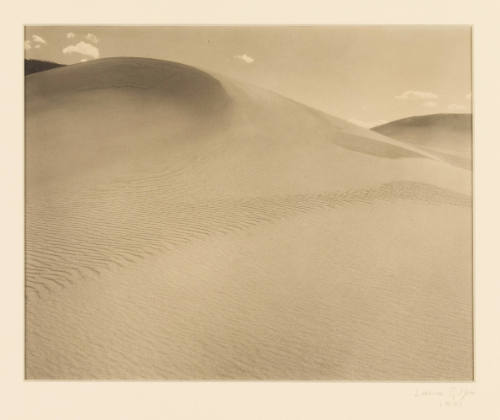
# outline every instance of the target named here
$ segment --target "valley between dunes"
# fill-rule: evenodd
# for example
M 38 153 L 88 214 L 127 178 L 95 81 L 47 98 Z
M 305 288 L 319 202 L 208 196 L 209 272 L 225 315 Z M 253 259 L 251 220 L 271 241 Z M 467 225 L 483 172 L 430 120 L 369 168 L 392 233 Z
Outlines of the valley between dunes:
M 109 58 L 48 70 L 26 76 L 26 377 L 30 379 L 73 379 L 418 380 L 471 380 L 473 375 L 471 171 L 447 159 L 434 148 L 367 130 L 265 90 L 177 63 L 141 58 Z

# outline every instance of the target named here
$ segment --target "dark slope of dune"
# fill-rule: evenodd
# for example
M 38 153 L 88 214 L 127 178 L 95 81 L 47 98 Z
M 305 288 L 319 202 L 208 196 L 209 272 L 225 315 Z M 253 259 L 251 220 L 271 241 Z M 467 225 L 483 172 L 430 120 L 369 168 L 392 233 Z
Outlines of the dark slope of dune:
M 472 114 L 433 114 L 431 115 L 416 116 L 395 121 L 372 128 L 376 132 L 428 150 L 452 164 L 457 166 L 471 168 L 472 130 Z
M 26 372 L 28 378 L 79 379 L 401 379 L 470 379 L 472 370 L 470 276 L 470 172 L 450 166 L 431 153 L 320 112 L 270 92 L 177 63 L 146 59 L 121 58 L 96 60 L 26 76 Z
M 81 63 L 75 65 L 62 67 L 55 72 L 40 74 L 34 79 L 29 78 L 27 84 L 27 92 L 30 96 L 29 100 L 35 97 L 53 98 L 90 91 L 116 89 L 134 89 L 147 91 L 148 95 L 174 101 L 181 104 L 187 104 L 205 112 L 217 111 L 228 99 L 219 81 L 206 73 L 182 64 L 149 59 L 117 58 L 110 58 Z
M 64 65 L 58 63 L 40 60 L 32 59 L 24 59 L 25 76 L 30 74 L 44 71 L 49 70 L 54 68 L 63 67 Z

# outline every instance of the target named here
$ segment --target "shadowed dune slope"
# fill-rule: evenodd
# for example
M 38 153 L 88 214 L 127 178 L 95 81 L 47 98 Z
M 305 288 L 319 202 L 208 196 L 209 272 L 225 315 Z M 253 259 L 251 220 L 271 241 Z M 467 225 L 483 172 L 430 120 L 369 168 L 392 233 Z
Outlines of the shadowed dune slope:
M 445 161 L 457 166 L 469 169 L 471 168 L 472 138 L 472 114 L 433 114 L 407 118 L 395 121 L 372 128 L 372 130 L 387 136 L 424 149 L 429 151 L 435 155 L 440 157 Z
M 220 82 L 208 74 L 191 67 L 178 63 L 147 59 L 119 58 L 110 58 L 69 66 L 62 67 L 52 71 L 27 78 L 27 94 L 31 103 L 42 97 L 47 100 L 62 96 L 73 95 L 86 91 L 132 89 L 141 90 L 151 96 L 157 96 L 190 106 L 198 110 L 212 111 L 223 103 L 227 98 Z
M 139 58 L 112 58 L 53 69 L 26 76 L 26 372 L 28 378 L 119 379 L 470 379 L 472 374 L 470 172 L 450 165 L 435 153 L 356 126 L 262 89 L 177 63 Z
M 64 65 L 58 63 L 52 62 L 33 59 L 25 59 L 24 62 L 25 76 L 30 74 L 48 70 L 51 69 L 64 66 Z

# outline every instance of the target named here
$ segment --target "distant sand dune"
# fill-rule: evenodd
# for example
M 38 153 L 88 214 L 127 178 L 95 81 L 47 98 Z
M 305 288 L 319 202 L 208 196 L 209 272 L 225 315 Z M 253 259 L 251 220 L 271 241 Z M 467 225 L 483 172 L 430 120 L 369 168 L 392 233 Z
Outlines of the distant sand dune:
M 471 169 L 472 152 L 472 118 L 471 114 L 433 114 L 407 118 L 395 121 L 382 125 L 373 128 L 373 130 L 384 135 L 388 136 L 419 147 L 430 152 L 455 166 L 467 169 Z
M 356 126 L 261 89 L 175 63 L 127 58 L 97 60 L 29 75 L 26 79 L 26 336 L 26 372 L 28 378 L 81 379 L 339 379 L 360 380 L 429 379 L 464 380 L 472 377 L 471 274 L 471 172 L 451 165 L 435 149 L 408 144 Z

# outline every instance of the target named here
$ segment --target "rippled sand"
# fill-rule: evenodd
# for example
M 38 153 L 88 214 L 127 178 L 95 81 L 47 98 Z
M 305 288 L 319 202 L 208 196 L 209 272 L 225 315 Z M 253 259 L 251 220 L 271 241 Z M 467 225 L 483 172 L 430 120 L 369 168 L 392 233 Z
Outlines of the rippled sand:
M 472 284 L 470 171 L 455 167 L 436 155 L 358 127 L 263 90 L 177 64 L 143 59 L 104 59 L 27 76 L 26 331 L 26 377 L 33 379 L 307 379 L 348 380 L 467 380 L 472 378 Z

